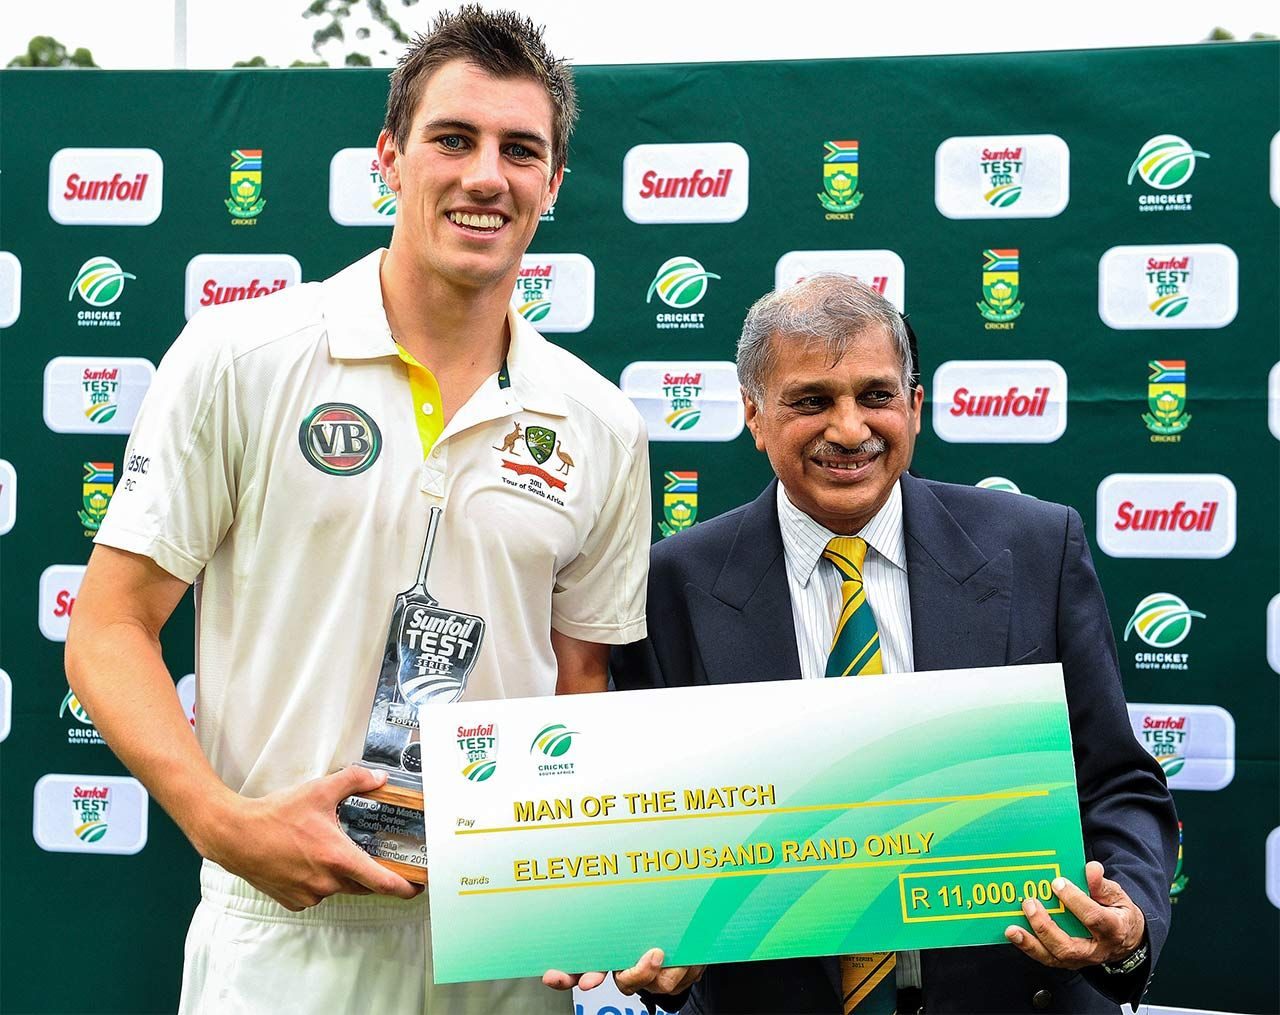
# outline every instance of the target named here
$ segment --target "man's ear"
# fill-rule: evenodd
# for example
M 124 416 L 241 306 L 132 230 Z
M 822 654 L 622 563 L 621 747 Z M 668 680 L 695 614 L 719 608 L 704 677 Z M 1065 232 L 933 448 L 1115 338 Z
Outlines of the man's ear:
M 744 388 L 740 388 L 741 396 L 743 400 L 745 425 L 751 433 L 758 451 L 765 452 L 766 446 L 760 429 L 759 410 L 757 405 Z
M 395 141 L 390 132 L 384 129 L 380 132 L 377 144 L 377 150 L 380 172 L 387 185 L 392 191 L 399 192 L 400 188 L 400 181 L 397 162 L 398 152 Z
M 912 393 L 912 404 L 914 419 L 914 432 L 918 436 L 921 430 L 922 418 L 922 409 L 925 397 L 924 389 L 922 384 L 918 384 Z
M 541 213 L 545 214 L 549 209 L 555 205 L 558 197 L 558 193 L 563 181 L 564 173 L 564 168 L 562 165 L 551 177 L 549 183 L 549 191 L 543 202 Z

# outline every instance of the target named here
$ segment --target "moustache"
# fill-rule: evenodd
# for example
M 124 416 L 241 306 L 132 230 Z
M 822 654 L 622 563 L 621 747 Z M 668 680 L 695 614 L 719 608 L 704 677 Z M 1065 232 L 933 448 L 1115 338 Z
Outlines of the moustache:
M 845 457 L 869 457 L 885 453 L 888 447 L 887 442 L 881 438 L 872 436 L 852 449 L 821 440 L 810 449 L 809 456 L 814 457 L 832 458 Z

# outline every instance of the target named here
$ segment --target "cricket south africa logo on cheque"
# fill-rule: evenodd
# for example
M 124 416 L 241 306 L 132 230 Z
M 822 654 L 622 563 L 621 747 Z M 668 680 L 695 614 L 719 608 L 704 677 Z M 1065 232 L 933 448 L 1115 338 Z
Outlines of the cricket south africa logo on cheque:
M 461 774 L 473 782 L 482 782 L 487 780 L 495 773 L 497 765 L 498 735 L 495 723 L 480 723 L 469 727 L 457 726 L 456 742 L 462 763 Z
M 558 776 L 572 773 L 575 767 L 573 762 L 563 760 L 573 746 L 573 738 L 580 734 L 561 723 L 552 723 L 544 726 L 536 733 L 529 747 L 529 754 L 547 759 L 538 763 L 537 768 L 539 776 Z
M 309 464 L 324 473 L 337 476 L 353 476 L 363 472 L 372 466 L 379 456 L 382 445 L 381 431 L 373 418 L 359 407 L 347 403 L 329 402 L 318 406 L 303 420 L 299 428 L 299 444 L 303 455 Z

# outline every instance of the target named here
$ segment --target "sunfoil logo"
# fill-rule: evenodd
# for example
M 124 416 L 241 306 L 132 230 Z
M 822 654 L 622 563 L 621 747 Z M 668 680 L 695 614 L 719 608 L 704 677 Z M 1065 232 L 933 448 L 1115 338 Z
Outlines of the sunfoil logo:
M 154 150 L 117 148 L 64 148 L 55 153 L 49 162 L 48 209 L 52 220 L 65 225 L 111 225 L 144 226 L 154 222 L 161 212 L 163 185 L 163 160 Z
M 660 223 L 732 222 L 740 219 L 746 212 L 749 200 L 749 156 L 740 145 L 730 142 L 637 145 L 629 150 L 623 160 L 623 210 L 631 221 L 644 224 Z
M 1235 723 L 1232 715 L 1220 706 L 1173 703 L 1127 703 L 1131 728 L 1136 739 L 1159 764 L 1166 775 L 1170 789 L 1212 791 L 1221 790 L 1233 781 L 1235 765 Z
M 706 271 L 701 263 L 689 256 L 675 256 L 662 263 L 649 288 L 645 302 L 651 302 L 655 294 L 668 306 L 679 309 L 689 308 L 699 303 L 707 292 L 709 279 L 719 280 L 721 276 Z
M 86 303 L 92 306 L 101 308 L 113 304 L 123 293 L 125 279 L 136 280 L 136 276 L 123 270 L 119 264 L 109 257 L 99 256 L 91 258 L 82 265 L 68 293 L 67 300 L 71 301 L 77 292 Z
M 1125 642 L 1133 632 L 1147 645 L 1157 648 L 1165 648 L 1179 645 L 1190 632 L 1193 618 L 1206 619 L 1206 614 L 1190 609 L 1177 595 L 1161 592 L 1149 595 L 1140 601 L 1126 627 L 1124 634 Z
M 1160 190 L 1170 190 L 1178 188 L 1187 182 L 1195 171 L 1197 158 L 1210 158 L 1208 153 L 1196 150 L 1183 138 L 1170 134 L 1162 134 L 1151 138 L 1143 144 L 1129 171 L 1128 184 L 1133 185 L 1135 176 L 1139 176 L 1150 187 Z

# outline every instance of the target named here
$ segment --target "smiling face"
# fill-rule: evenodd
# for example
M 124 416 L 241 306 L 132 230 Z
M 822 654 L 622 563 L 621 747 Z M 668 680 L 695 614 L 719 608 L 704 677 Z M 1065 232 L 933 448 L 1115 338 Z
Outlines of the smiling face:
M 462 59 L 441 65 L 426 82 L 402 152 L 386 130 L 379 138 L 378 147 L 383 177 L 398 197 L 393 245 L 408 251 L 426 278 L 460 288 L 512 287 L 522 256 L 533 236 L 541 214 L 554 202 L 563 172 L 552 173 L 552 111 L 550 98 L 536 79 L 494 77 Z
M 828 529 L 841 534 L 856 534 L 886 502 L 901 473 L 909 466 L 920 425 L 923 388 L 903 389 L 903 368 L 892 338 L 878 327 L 855 338 L 839 362 L 831 364 L 824 343 L 798 338 L 773 336 L 773 360 L 759 405 L 744 394 L 747 425 L 759 450 L 765 453 L 792 503 Z

